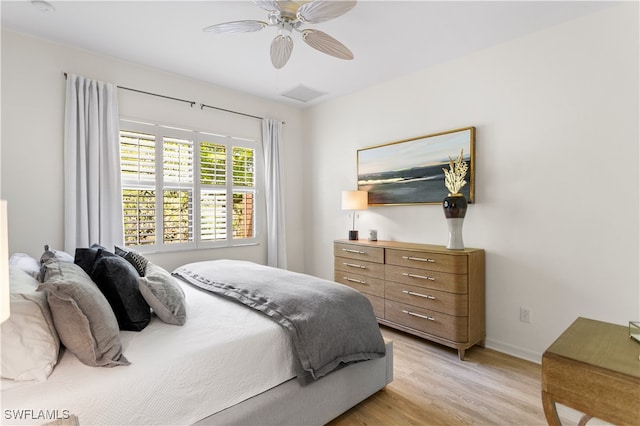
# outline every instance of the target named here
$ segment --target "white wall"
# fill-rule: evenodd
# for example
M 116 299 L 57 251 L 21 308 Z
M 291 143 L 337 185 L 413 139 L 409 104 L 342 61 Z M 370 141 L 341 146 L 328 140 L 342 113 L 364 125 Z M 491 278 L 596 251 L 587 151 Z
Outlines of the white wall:
M 306 240 L 306 272 L 332 278 L 332 238 L 346 238 L 350 225 L 346 213 L 340 210 L 340 191 L 356 187 L 356 150 L 364 147 L 467 126 L 476 126 L 476 204 L 470 205 L 463 229 L 465 245 L 486 249 L 487 346 L 537 361 L 545 349 L 578 315 L 623 324 L 640 317 L 639 266 L 639 78 L 638 3 L 612 7 L 580 19 L 320 105 L 305 112 L 305 129 L 309 163 L 306 171 L 309 236 Z M 446 244 L 447 227 L 439 205 L 374 207 L 360 214 L 359 230 L 378 229 L 378 239 Z M 531 308 L 532 323 L 519 322 L 519 307 Z
M 300 272 L 303 268 L 302 214 L 297 202 L 302 196 L 302 173 L 301 114 L 298 109 L 238 92 L 39 39 L 3 30 L 2 35 L 2 120 L 1 197 L 8 200 L 10 236 L 9 252 L 23 252 L 39 258 L 44 244 L 63 249 L 63 128 L 65 85 L 63 72 L 74 73 L 132 88 L 221 107 L 257 116 L 263 116 L 284 120 L 285 198 L 294 201 L 286 204 L 289 268 Z M 261 139 L 261 121 L 237 115 L 196 107 L 128 91 L 119 90 L 120 115 L 145 119 L 203 130 L 227 132 L 233 135 Z M 170 269 L 187 262 L 215 258 L 244 258 L 260 262 L 266 262 L 265 231 L 262 225 L 261 245 L 249 247 L 155 254 L 149 255 L 150 260 Z

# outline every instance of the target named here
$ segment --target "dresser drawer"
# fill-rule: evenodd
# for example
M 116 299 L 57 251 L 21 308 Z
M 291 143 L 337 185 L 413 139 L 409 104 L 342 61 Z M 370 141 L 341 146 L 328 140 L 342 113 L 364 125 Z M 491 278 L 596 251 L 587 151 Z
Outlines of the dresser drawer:
M 457 294 L 392 282 L 388 281 L 385 286 L 385 298 L 391 300 L 402 303 L 447 314 L 455 316 L 467 316 L 468 312 L 467 303 L 468 299 L 466 294 Z
M 385 280 L 425 288 L 429 288 L 452 293 L 465 294 L 468 292 L 468 275 L 453 274 L 399 266 L 385 265 Z
M 389 300 L 385 300 L 385 320 L 389 321 L 426 333 L 456 342 L 463 342 L 467 341 L 467 331 L 468 317 L 457 317 L 438 312 L 412 306 Z
M 347 271 L 335 270 L 334 280 L 339 283 L 350 287 L 363 293 L 370 294 L 375 296 L 384 297 L 384 280 L 380 278 L 369 277 L 352 273 L 351 271 Z
M 335 270 L 353 273 L 354 274 L 379 278 L 383 279 L 385 274 L 384 269 L 384 264 L 339 257 L 335 257 Z
M 409 251 L 393 249 L 388 249 L 386 252 L 386 263 L 389 264 L 413 268 L 460 274 L 467 274 L 467 256 L 432 252 Z
M 334 256 L 378 263 L 384 263 L 384 248 L 380 247 L 370 247 L 358 245 L 342 243 L 334 243 Z

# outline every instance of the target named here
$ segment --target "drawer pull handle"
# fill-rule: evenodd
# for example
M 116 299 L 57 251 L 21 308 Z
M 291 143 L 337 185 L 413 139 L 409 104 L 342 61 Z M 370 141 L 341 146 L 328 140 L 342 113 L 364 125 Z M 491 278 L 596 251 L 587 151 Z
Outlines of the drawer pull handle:
M 435 321 L 435 318 L 431 316 L 425 315 L 420 314 L 405 310 L 402 310 L 403 313 L 413 316 L 421 318 L 432 321 Z
M 343 262 L 343 265 L 351 267 L 359 268 L 364 269 L 366 269 L 366 266 L 362 265 L 355 264 L 351 263 Z
M 406 294 L 413 296 L 416 296 L 432 300 L 433 300 L 437 299 L 433 296 L 431 295 L 426 295 L 419 293 L 414 292 L 406 290 L 402 290 L 403 293 Z
M 353 282 L 360 284 L 366 285 L 366 282 L 364 281 L 359 280 L 350 278 L 348 277 L 343 277 L 346 281 Z
M 362 254 L 366 254 L 366 252 L 357 250 L 351 249 L 342 248 L 342 252 L 343 251 L 351 253 Z
M 416 274 L 406 273 L 401 274 L 404 276 L 407 276 L 412 278 L 427 279 L 425 280 L 435 281 L 435 277 L 418 275 Z
M 427 258 L 423 258 L 408 256 L 402 256 L 403 259 L 411 260 L 416 261 L 420 261 L 424 262 L 435 263 L 435 259 Z

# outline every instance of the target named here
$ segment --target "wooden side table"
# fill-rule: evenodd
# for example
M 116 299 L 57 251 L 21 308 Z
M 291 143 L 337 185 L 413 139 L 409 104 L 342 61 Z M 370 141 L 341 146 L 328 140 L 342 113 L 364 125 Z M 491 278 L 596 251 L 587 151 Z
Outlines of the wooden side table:
M 627 425 L 640 425 L 640 343 L 630 338 L 627 327 L 579 317 L 544 353 L 542 359 L 542 402 L 548 425 L 562 425 L 557 414 L 555 403 L 560 403 L 586 414 L 579 423 L 583 426 L 590 418 L 595 417 L 614 424 Z

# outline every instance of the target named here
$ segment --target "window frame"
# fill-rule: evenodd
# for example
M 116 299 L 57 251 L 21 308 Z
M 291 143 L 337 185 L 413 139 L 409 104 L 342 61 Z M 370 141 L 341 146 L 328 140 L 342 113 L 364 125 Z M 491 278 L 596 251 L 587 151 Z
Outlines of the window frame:
M 155 135 L 155 181 L 151 184 L 132 183 L 134 180 L 122 178 L 121 189 L 149 189 L 155 191 L 155 218 L 156 238 L 154 244 L 128 245 L 125 240 L 125 246 L 143 253 L 183 251 L 188 250 L 258 245 L 260 236 L 259 217 L 260 193 L 258 189 L 262 186 L 263 177 L 261 173 L 262 154 L 261 145 L 258 140 L 237 136 L 225 135 L 210 131 L 185 129 L 178 126 L 125 117 L 120 117 L 120 130 L 137 132 Z M 253 193 L 253 236 L 248 238 L 234 238 L 233 219 L 233 207 L 227 208 L 226 217 L 226 238 L 212 241 L 203 240 L 201 233 L 201 196 L 203 188 L 200 173 L 200 145 L 205 142 L 221 144 L 226 147 L 226 164 L 225 185 L 226 203 L 232 206 L 234 192 L 249 191 Z M 191 223 L 192 241 L 176 243 L 164 243 L 164 190 L 177 188 L 186 189 L 185 184 L 164 183 L 163 164 L 164 141 L 167 137 L 190 140 L 192 144 L 193 177 L 190 189 L 191 193 Z M 232 152 L 234 147 L 253 149 L 253 186 L 233 186 L 233 171 Z

